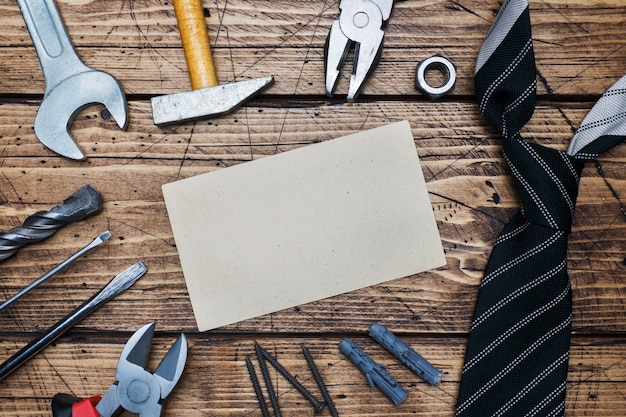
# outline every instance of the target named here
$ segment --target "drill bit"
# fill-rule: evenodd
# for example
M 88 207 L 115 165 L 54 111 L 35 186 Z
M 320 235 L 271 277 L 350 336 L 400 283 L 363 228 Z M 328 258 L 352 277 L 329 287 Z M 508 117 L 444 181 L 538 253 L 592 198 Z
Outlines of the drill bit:
M 22 226 L 15 227 L 6 232 L 0 232 L 0 261 L 5 260 L 17 252 L 22 247 L 28 244 L 38 242 L 52 235 L 60 228 L 69 223 L 79 221 L 99 212 L 102 208 L 102 200 L 99 192 L 89 185 L 85 185 L 63 201 L 62 205 L 56 206 L 47 211 L 39 211 L 27 217 Z

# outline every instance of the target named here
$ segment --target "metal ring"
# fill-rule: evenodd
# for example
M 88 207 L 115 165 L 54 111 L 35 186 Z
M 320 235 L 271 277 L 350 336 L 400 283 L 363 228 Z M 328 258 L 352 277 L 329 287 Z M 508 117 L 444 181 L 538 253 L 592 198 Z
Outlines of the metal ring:
M 451 61 L 439 55 L 434 55 L 418 64 L 415 83 L 416 88 L 432 99 L 437 99 L 449 93 L 454 88 L 456 80 L 456 67 Z M 429 70 L 439 70 L 444 76 L 445 81 L 443 86 L 438 87 L 433 87 L 426 82 L 425 73 Z

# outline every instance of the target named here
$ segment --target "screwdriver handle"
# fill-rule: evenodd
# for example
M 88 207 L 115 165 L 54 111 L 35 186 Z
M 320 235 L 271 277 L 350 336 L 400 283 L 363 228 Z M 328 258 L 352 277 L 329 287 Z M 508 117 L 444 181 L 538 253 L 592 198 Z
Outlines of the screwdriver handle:
M 202 4 L 202 0 L 174 0 L 173 3 L 186 60 L 188 70 L 192 88 L 194 90 L 217 86 L 218 82 L 206 26 Z

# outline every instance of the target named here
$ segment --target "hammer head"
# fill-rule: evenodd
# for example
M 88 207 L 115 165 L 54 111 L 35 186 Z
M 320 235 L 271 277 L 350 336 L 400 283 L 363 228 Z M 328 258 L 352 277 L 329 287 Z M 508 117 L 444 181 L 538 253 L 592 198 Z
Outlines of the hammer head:
M 207 117 L 227 113 L 253 97 L 265 88 L 272 84 L 274 80 L 273 76 L 267 76 L 233 83 L 173 94 L 155 97 L 151 99 L 154 125 L 161 125 L 203 117 Z

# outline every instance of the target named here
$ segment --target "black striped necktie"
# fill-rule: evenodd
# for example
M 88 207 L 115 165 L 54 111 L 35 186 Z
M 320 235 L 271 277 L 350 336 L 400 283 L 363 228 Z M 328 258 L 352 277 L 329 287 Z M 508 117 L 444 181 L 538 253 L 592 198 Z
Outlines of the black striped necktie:
M 592 159 L 626 139 L 626 76 L 619 80 L 602 96 L 583 121 L 572 140 L 568 151 L 564 152 L 524 141 L 519 133 L 534 112 L 536 92 L 536 73 L 527 0 L 509 0 L 504 3 L 479 53 L 475 74 L 476 92 L 481 113 L 501 133 L 505 160 L 511 171 L 521 204 L 521 212 L 510 221 L 496 241 L 480 286 L 468 342 L 456 412 L 457 417 L 476 416 L 562 416 L 564 411 L 572 311 L 571 289 L 566 267 L 567 238 L 570 230 L 584 160 Z

